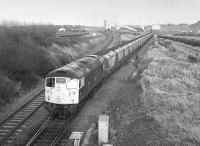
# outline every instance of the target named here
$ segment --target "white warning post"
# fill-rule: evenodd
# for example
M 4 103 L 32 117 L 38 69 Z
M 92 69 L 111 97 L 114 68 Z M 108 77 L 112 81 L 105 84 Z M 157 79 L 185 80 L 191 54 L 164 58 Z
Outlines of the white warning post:
M 98 144 L 100 145 L 108 142 L 109 130 L 109 116 L 107 115 L 100 115 L 98 122 Z

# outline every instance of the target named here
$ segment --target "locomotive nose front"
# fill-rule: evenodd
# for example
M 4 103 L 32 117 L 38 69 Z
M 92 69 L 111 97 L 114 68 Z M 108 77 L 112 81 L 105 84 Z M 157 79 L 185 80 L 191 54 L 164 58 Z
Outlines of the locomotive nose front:
M 46 79 L 45 96 L 45 101 L 50 103 L 59 104 L 77 104 L 79 101 L 79 81 L 78 79 L 74 79 L 61 77 L 56 77 L 54 78 L 48 78 Z

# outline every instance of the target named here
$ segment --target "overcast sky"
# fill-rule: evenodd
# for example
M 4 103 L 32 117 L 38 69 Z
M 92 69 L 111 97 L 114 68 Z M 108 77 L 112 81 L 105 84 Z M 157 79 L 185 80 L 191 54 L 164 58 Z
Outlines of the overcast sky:
M 61 24 L 69 24 L 92 25 L 103 25 L 103 20 L 107 19 L 114 23 L 114 22 L 118 22 L 120 24 L 142 24 L 171 23 L 177 24 L 180 23 L 194 23 L 200 19 L 200 0 L 0 0 L 0 20 L 14 20 L 22 22 L 46 23 Z

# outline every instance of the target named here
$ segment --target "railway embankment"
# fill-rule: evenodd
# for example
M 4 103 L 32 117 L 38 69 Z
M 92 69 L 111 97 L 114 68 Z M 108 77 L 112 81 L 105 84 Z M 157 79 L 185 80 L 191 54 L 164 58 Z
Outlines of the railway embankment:
M 145 54 L 145 58 L 150 59 L 151 61 L 146 69 L 143 71 L 141 80 L 140 81 L 143 92 L 141 96 L 143 103 L 143 105 L 148 112 L 148 116 L 158 124 L 160 128 L 164 129 L 164 131 L 167 135 L 164 139 L 164 141 L 158 141 L 157 145 L 168 145 L 193 146 L 200 145 L 199 128 L 200 124 L 200 120 L 199 113 L 200 109 L 199 104 L 200 102 L 199 97 L 200 93 L 199 89 L 200 83 L 199 85 L 200 63 L 192 62 L 182 50 L 183 50 L 182 46 L 174 44 L 176 42 L 167 42 L 162 40 L 158 40 L 162 43 L 167 43 L 169 44 L 161 45 L 158 44 L 155 46 Z M 157 127 L 153 128 L 154 130 L 158 129 L 158 125 Z M 152 145 L 152 140 L 148 143 Z M 169 43 L 172 43 L 170 46 Z

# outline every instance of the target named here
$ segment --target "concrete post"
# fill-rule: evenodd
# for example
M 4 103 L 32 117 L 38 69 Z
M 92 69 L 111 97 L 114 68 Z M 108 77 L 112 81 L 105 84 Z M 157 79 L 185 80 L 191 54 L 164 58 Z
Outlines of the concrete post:
M 106 143 L 108 142 L 109 130 L 109 116 L 107 115 L 100 115 L 98 123 L 98 144 L 101 145 L 102 143 Z

